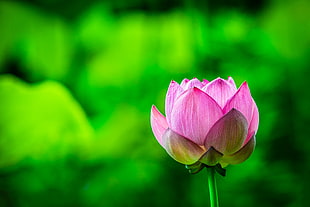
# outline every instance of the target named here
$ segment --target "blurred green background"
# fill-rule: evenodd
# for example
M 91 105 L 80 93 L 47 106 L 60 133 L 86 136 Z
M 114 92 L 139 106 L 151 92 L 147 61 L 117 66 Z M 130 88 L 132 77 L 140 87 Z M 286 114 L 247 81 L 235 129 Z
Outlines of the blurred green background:
M 163 113 L 165 93 L 171 79 L 179 82 L 184 78 L 211 79 L 232 76 L 238 85 L 247 80 L 260 111 L 260 126 L 257 135 L 257 147 L 250 159 L 239 165 L 227 167 L 227 177 L 218 177 L 218 187 L 221 206 L 238 207 L 260 206 L 269 207 L 279 206 L 290 207 L 309 206 L 310 166 L 310 121 L 310 94 L 309 90 L 310 62 L 310 1 L 302 0 L 204 1 L 127 0 L 101 1 L 20 0 L 20 1 L 0 1 L 0 207 L 37 207 L 72 206 L 76 207 L 165 206 L 191 207 L 209 206 L 206 170 L 191 176 L 184 167 L 169 157 L 156 141 L 151 131 L 149 120 L 151 104 L 155 104 Z

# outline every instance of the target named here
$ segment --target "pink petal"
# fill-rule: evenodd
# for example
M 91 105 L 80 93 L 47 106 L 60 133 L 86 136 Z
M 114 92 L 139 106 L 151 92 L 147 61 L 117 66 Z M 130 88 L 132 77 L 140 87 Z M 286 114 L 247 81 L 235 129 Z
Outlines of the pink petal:
M 176 101 L 171 114 L 171 123 L 170 128 L 176 132 L 186 137 L 196 143 L 196 144 L 203 145 L 206 136 L 209 130 L 213 125 L 223 114 L 221 109 L 217 103 L 207 94 L 197 88 L 192 88 L 183 93 Z
M 173 106 L 178 96 L 184 91 L 182 87 L 176 82 L 175 81 L 171 81 L 171 82 L 168 89 L 166 96 L 165 105 L 165 111 L 167 119 L 168 124 L 170 125 L 171 113 Z
M 198 78 L 194 78 L 192 79 L 185 84 L 187 85 L 183 86 L 184 91 L 185 90 L 189 90 L 188 89 L 196 87 L 197 88 L 201 89 L 203 86 L 202 82 L 197 79 Z
M 186 88 L 187 83 L 191 80 L 188 79 L 183 79 L 180 85 L 183 89 Z
M 178 134 L 170 129 L 167 129 L 163 136 L 163 146 L 166 150 L 169 155 L 177 161 L 183 164 L 189 165 L 194 163 L 197 162 L 204 152 L 204 150 L 196 144 L 190 140 Z
M 154 134 L 158 142 L 163 146 L 162 141 L 162 137 L 164 133 L 168 127 L 168 125 L 165 117 L 159 112 L 157 108 L 153 105 L 151 111 L 151 127 Z
M 209 83 L 209 81 L 205 79 L 204 78 L 202 82 L 203 86 L 204 86 Z
M 227 81 L 237 90 L 237 88 L 235 83 L 232 77 L 229 76 Z
M 235 109 L 233 109 L 216 122 L 209 132 L 207 136 L 204 144 L 207 150 L 208 148 L 213 147 L 218 151 L 224 154 L 231 154 L 239 150 L 244 142 L 246 138 L 247 133 L 248 125 L 245 118 L 242 113 Z
M 259 122 L 259 114 L 258 109 L 256 104 L 253 99 L 253 110 L 252 119 L 249 125 L 248 134 L 248 136 L 246 142 L 251 138 L 253 134 L 255 135 L 257 131 Z
M 229 99 L 235 94 L 237 90 L 227 81 L 220 78 L 217 78 L 205 86 L 202 90 L 206 92 L 208 94 L 223 108 Z
M 252 119 L 253 111 L 253 103 L 254 103 L 250 93 L 250 91 L 246 82 L 244 82 L 240 87 L 233 97 L 228 101 L 223 110 L 225 114 L 226 113 L 228 112 L 233 108 L 234 108 L 241 112 L 246 118 L 248 125 L 249 125 Z
M 247 144 L 243 146 L 240 150 L 233 154 L 232 155 L 224 156 L 221 162 L 229 164 L 239 164 L 243 162 L 247 159 L 248 159 L 250 155 L 251 155 L 254 150 L 256 144 L 256 140 L 254 134 L 247 143 Z

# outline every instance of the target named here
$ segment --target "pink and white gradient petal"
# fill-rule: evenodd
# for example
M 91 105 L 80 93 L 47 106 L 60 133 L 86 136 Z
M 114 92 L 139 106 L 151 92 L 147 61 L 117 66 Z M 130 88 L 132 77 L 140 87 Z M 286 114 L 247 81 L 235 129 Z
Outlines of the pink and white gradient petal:
M 204 143 L 205 137 L 209 130 L 217 120 L 221 118 L 223 114 L 222 110 L 220 107 L 209 95 L 197 88 L 191 88 L 185 92 L 179 97 L 174 105 L 171 115 L 171 123 L 170 128 L 174 131 L 184 136 L 199 145 L 203 145 Z
M 233 109 L 225 115 L 213 125 L 206 137 L 204 145 L 206 149 L 213 147 L 218 151 L 224 155 L 231 154 L 236 152 L 240 149 L 244 142 L 246 138 L 248 130 L 248 125 L 246 120 L 242 113 L 235 109 Z
M 201 156 L 203 155 L 204 151 L 202 148 L 190 140 L 169 129 L 167 129 L 164 134 L 163 137 L 163 146 L 166 150 L 169 155 L 177 161 L 181 163 L 189 165 L 194 163 L 198 161 Z
M 256 139 L 254 134 L 249 140 L 246 145 L 245 145 L 239 150 L 233 154 L 232 155 L 224 156 L 223 157 L 221 161 L 221 162 L 231 164 L 239 164 L 243 162 L 251 155 L 254 150 L 256 143 Z
M 220 78 L 218 78 L 216 79 L 204 86 L 202 90 L 206 92 L 208 94 L 223 108 L 227 102 L 236 92 L 237 91 L 235 87 L 227 81 Z
M 183 79 L 181 83 L 180 84 L 180 85 L 183 89 L 186 88 L 187 83 L 191 80 L 188 79 Z
M 196 78 L 195 78 L 191 79 L 191 80 L 187 82 L 183 88 L 185 90 L 187 90 L 195 87 L 200 89 L 204 86 L 203 83 Z
M 227 81 L 237 90 L 237 88 L 235 82 L 232 77 L 229 76 Z
M 259 121 L 259 114 L 258 109 L 256 104 L 253 99 L 253 110 L 252 119 L 249 125 L 248 134 L 247 140 L 246 140 L 247 142 L 249 138 L 250 139 L 253 134 L 255 135 L 258 129 Z
M 184 92 L 184 90 L 177 82 L 173 81 L 171 81 L 171 82 L 168 89 L 166 96 L 165 105 L 165 111 L 167 119 L 168 124 L 170 124 L 170 122 L 171 112 L 174 104 L 179 95 L 183 92 Z
M 165 132 L 168 128 L 168 125 L 165 117 L 160 113 L 156 107 L 156 106 L 153 105 L 151 111 L 151 127 L 154 134 L 157 140 L 160 144 L 162 146 L 163 146 L 162 139 L 162 137 Z
M 206 79 L 203 79 L 202 83 L 204 86 L 210 82 Z
M 253 105 L 254 103 L 252 98 L 250 92 L 248 85 L 245 81 L 240 87 L 236 93 L 234 95 L 226 104 L 223 110 L 224 113 L 228 113 L 232 108 L 234 108 L 241 112 L 246 118 L 248 125 L 250 125 L 252 119 L 253 111 Z

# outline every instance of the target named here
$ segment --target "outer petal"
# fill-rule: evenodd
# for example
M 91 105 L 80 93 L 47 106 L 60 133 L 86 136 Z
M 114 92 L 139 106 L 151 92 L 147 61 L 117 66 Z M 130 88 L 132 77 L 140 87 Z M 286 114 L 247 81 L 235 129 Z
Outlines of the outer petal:
M 171 81 L 171 82 L 168 89 L 166 96 L 165 105 L 165 111 L 167 119 L 168 124 L 170 124 L 170 121 L 171 113 L 174 103 L 179 95 L 184 91 L 182 87 L 176 82 L 175 81 Z
M 223 115 L 222 111 L 218 104 L 207 94 L 197 88 L 192 88 L 183 93 L 178 99 L 175 103 L 171 115 L 171 123 L 170 128 L 176 132 L 188 138 L 194 142 L 199 145 L 203 145 L 206 135 L 215 122 Z
M 206 137 L 205 143 L 204 144 L 207 150 L 208 148 L 213 147 L 218 151 L 225 155 L 234 153 L 240 149 L 246 138 L 248 126 L 245 118 L 237 109 L 233 109 L 215 123 L 213 127 L 210 130 Z
M 184 90 L 189 90 L 187 89 L 193 88 L 195 87 L 200 89 L 204 86 L 203 83 L 196 78 L 195 78 L 191 79 L 191 80 L 187 82 L 185 86 L 183 86 Z
M 258 109 L 255 102 L 253 100 L 254 105 L 253 106 L 253 112 L 252 119 L 249 125 L 248 134 L 248 136 L 246 142 L 251 138 L 253 134 L 255 135 L 257 131 L 259 122 L 259 114 Z
M 232 155 L 224 156 L 222 160 L 224 162 L 222 163 L 234 164 L 238 164 L 243 162 L 251 155 L 254 150 L 256 143 L 255 135 L 253 135 L 246 145 L 241 148 L 240 150 L 233 154 Z
M 154 134 L 158 142 L 163 146 L 162 141 L 162 137 L 164 133 L 168 127 L 168 125 L 165 117 L 159 112 L 157 108 L 153 105 L 151 111 L 151 127 Z
M 204 150 L 199 146 L 193 142 L 186 138 L 178 134 L 170 129 L 167 129 L 163 136 L 163 145 L 169 155 L 177 161 L 184 164 L 189 165 L 193 164 L 193 163 L 197 162 L 204 152 Z
M 195 174 L 201 171 L 205 166 L 202 164 L 204 163 L 202 163 L 198 161 L 198 162 L 195 163 L 191 165 L 185 165 L 186 169 L 190 170 L 189 171 L 189 173 L 194 174 Z
M 226 113 L 228 112 L 233 108 L 234 108 L 241 112 L 246 118 L 248 125 L 251 122 L 253 113 L 253 105 L 254 103 L 250 93 L 250 91 L 246 82 L 244 82 L 240 87 L 233 97 L 228 101 L 223 110 L 225 114 Z
M 205 86 L 202 90 L 206 92 L 208 94 L 223 108 L 227 102 L 236 92 L 237 91 L 235 87 L 227 81 L 220 78 L 217 78 Z

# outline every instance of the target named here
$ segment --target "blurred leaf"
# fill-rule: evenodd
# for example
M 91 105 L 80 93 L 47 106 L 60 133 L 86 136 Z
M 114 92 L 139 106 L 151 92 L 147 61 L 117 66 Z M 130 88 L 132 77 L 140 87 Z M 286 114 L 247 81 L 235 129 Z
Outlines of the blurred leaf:
M 173 73 L 184 73 L 193 68 L 195 58 L 193 50 L 193 35 L 189 18 L 180 11 L 155 16 L 147 15 L 141 12 L 135 12 L 113 18 L 111 13 L 107 12 L 104 6 L 100 4 L 88 11 L 81 17 L 78 29 L 78 37 L 86 51 L 91 54 L 86 61 L 87 73 L 89 82 L 98 87 L 109 85 L 118 86 L 138 81 L 141 76 L 147 68 L 156 65 L 159 69 L 162 68 Z
M 123 157 L 127 159 L 136 157 L 135 158 L 139 159 L 143 158 L 162 159 L 159 155 L 164 154 L 164 150 L 159 147 L 154 148 L 154 144 L 159 146 L 156 140 L 151 133 L 151 129 L 149 125 L 149 117 L 142 114 L 134 108 L 124 105 L 117 108 L 117 109 L 104 125 L 101 125 L 99 129 L 95 131 L 97 139 L 92 148 L 92 155 L 96 158 L 111 158 L 109 159 L 121 158 Z
M 92 136 L 92 130 L 82 109 L 66 89 L 57 82 L 47 81 L 37 85 L 29 85 L 11 76 L 0 76 L 0 112 L 1 116 L 0 123 L 0 167 L 9 165 L 13 165 L 26 158 L 31 158 L 41 160 L 53 160 L 61 158 L 72 153 L 79 155 L 84 156 L 89 152 L 89 146 Z
M 2 28 L 0 46 L 0 68 L 2 63 L 4 63 L 6 58 L 18 59 L 29 79 L 34 80 L 45 78 L 60 80 L 65 78 L 71 63 L 72 49 L 72 37 L 70 37 L 70 31 L 61 19 L 51 16 L 49 16 L 33 7 L 16 2 L 2 1 L 0 4 L 0 27 Z
M 291 60 L 295 60 L 299 61 L 305 58 L 308 58 L 310 50 L 310 9 L 310 2 L 306 0 L 298 0 L 294 1 L 287 1 L 284 5 L 282 2 L 276 1 L 273 2 L 266 11 L 263 16 L 263 24 L 265 31 L 269 33 L 270 38 L 272 42 L 277 49 L 277 52 L 282 55 L 285 59 Z
M 180 11 L 176 11 L 161 16 L 157 26 L 159 32 L 160 42 L 158 54 L 159 54 L 159 63 L 161 67 L 172 73 L 185 73 L 190 71 L 193 67 L 196 60 L 194 49 L 196 43 L 194 39 L 195 35 L 193 31 L 194 29 L 190 18 Z

